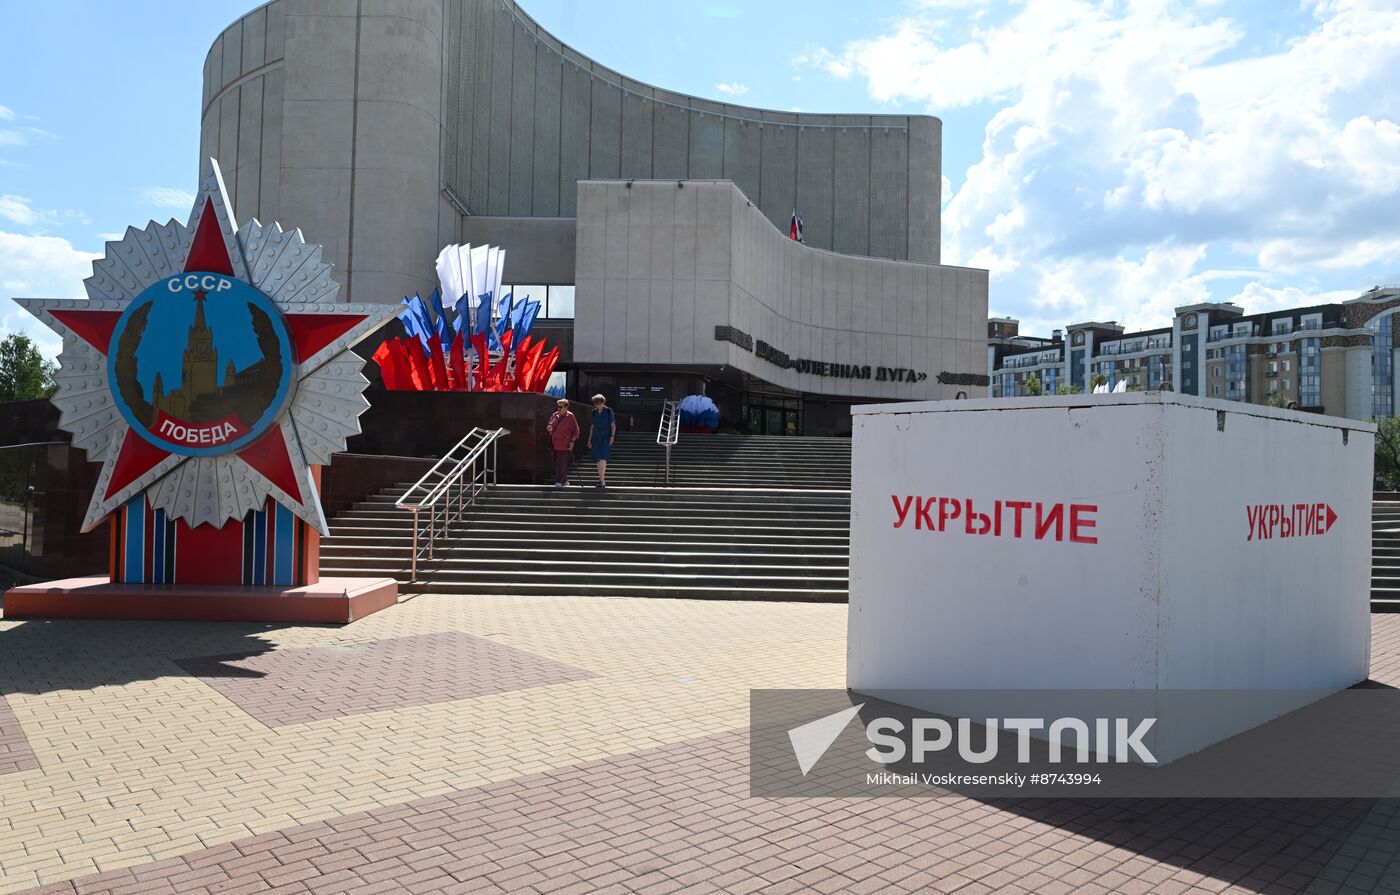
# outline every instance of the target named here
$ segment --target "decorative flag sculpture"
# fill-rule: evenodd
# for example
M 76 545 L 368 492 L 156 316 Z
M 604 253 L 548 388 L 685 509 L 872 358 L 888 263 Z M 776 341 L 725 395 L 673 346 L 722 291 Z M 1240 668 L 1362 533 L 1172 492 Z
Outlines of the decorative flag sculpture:
M 529 299 L 517 302 L 511 293 L 501 291 L 505 250 L 494 246 L 449 245 L 439 254 L 436 264 L 440 287 L 425 300 L 418 295 L 403 299 L 404 310 L 398 315 L 407 335 L 386 340 L 372 356 L 380 368 L 387 390 L 519 392 L 543 392 L 560 356 L 558 346 L 546 352 L 544 341 L 531 333 L 542 303 Z
M 680 400 L 678 407 L 681 432 L 688 433 L 715 433 L 719 426 L 719 410 L 714 401 L 706 395 L 689 395 Z

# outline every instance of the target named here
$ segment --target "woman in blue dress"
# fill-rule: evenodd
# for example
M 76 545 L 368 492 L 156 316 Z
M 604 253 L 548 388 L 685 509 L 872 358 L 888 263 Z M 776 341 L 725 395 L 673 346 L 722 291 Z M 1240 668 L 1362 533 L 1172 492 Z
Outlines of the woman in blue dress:
M 606 398 L 598 393 L 592 397 L 593 409 L 591 415 L 591 424 L 588 440 L 588 446 L 597 465 L 598 481 L 595 487 L 606 488 L 605 476 L 607 463 L 610 458 L 611 447 L 616 436 L 616 419 L 614 411 L 606 406 Z

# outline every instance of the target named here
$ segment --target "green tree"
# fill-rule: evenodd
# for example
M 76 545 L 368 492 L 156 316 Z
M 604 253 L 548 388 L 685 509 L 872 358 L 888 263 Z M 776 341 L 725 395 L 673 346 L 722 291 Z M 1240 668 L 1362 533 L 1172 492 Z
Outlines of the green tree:
M 0 403 L 21 400 L 50 397 L 56 389 L 54 378 L 56 367 L 52 362 L 45 360 L 29 337 L 20 333 L 11 333 L 0 341 Z
M 1029 396 L 1041 396 L 1043 393 L 1043 387 L 1040 379 L 1036 376 L 1032 375 L 1026 380 L 1025 384 L 1026 394 Z
M 1287 408 L 1289 401 L 1287 397 L 1282 392 L 1274 392 L 1268 395 L 1265 404 L 1270 407 L 1279 408 Z
M 1082 389 L 1077 385 L 1066 383 L 1061 383 L 1056 388 L 1055 395 L 1076 395 L 1082 393 Z
M 1368 420 L 1376 424 L 1374 477 L 1385 486 L 1386 490 L 1400 490 L 1400 417 L 1389 417 L 1385 418 Z
M 1108 380 L 1107 374 L 1100 372 L 1093 372 L 1089 379 L 1089 392 L 1101 385 L 1107 384 Z

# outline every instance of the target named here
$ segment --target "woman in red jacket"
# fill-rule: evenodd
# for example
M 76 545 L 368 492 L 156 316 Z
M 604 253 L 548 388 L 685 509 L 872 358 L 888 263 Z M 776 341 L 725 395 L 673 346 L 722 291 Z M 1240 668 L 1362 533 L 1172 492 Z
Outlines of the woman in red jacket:
M 580 433 L 580 427 L 576 418 L 569 409 L 569 402 L 565 399 L 559 399 L 556 403 L 558 408 L 549 421 L 547 430 L 551 437 L 554 459 L 554 480 L 556 489 L 562 488 L 568 485 L 568 472 L 574 444 Z

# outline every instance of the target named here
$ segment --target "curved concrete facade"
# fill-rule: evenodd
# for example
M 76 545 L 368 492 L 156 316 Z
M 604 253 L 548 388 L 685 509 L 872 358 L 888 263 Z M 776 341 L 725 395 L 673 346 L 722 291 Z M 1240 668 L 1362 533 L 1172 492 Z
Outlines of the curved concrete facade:
M 923 400 L 985 395 L 985 386 L 957 383 L 985 373 L 988 273 L 984 270 L 847 255 L 798 244 L 776 229 L 731 181 L 671 181 L 584 182 L 579 186 L 576 311 L 573 360 L 583 366 L 734 368 L 779 387 L 806 394 L 855 399 Z
M 220 159 L 240 219 L 253 216 L 301 227 L 337 267 L 348 301 L 389 301 L 433 287 L 432 261 L 441 246 L 461 238 L 462 216 L 575 217 L 577 181 L 591 179 L 730 179 L 783 232 L 794 207 L 804 216 L 808 245 L 845 254 L 939 262 L 941 122 L 928 116 L 850 116 L 783 113 L 712 102 L 637 83 L 582 56 L 543 30 L 510 0 L 275 0 L 230 25 L 213 44 L 205 63 L 200 154 Z

